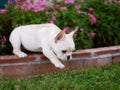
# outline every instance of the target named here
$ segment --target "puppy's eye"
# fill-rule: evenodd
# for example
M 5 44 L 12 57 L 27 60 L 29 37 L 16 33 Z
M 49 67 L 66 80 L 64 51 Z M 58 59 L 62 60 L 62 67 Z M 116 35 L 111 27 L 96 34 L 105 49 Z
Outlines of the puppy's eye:
M 64 50 L 63 49 L 62 53 L 66 53 L 68 51 Z

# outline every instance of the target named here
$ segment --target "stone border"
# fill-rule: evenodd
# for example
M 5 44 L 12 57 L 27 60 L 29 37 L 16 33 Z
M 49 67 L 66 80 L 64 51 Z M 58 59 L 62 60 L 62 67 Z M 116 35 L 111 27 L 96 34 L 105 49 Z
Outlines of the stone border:
M 18 57 L 14 55 L 0 56 L 0 78 L 18 78 L 30 76 L 34 75 L 45 74 L 53 72 L 59 72 L 69 70 L 71 70 L 83 68 L 96 67 L 100 67 L 106 65 L 115 64 L 119 62 L 120 62 L 120 46 L 112 46 L 110 47 L 96 48 L 92 49 L 78 50 L 74 52 L 73 53 L 73 59 L 71 60 L 62 62 L 65 66 L 65 68 L 63 69 L 59 69 L 54 67 L 44 55 L 40 54 L 36 54 L 28 55 L 28 57 L 22 58 L 18 58 Z

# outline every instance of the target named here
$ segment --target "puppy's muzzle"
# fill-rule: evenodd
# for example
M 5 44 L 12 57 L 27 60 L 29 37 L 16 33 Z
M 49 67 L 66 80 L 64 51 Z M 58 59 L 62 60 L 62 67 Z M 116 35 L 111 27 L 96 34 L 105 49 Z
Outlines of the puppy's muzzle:
M 70 54 L 68 57 L 67 55 L 67 60 L 70 60 L 70 56 L 71 58 Z

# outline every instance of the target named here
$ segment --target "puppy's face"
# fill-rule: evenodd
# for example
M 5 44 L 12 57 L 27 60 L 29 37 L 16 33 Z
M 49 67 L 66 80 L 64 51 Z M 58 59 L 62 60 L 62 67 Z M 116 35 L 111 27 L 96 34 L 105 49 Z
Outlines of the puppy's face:
M 66 33 L 63 31 L 61 31 L 55 38 L 55 44 L 53 48 L 55 50 L 53 50 L 57 57 L 61 60 L 70 60 L 72 57 L 72 51 L 75 50 L 75 45 L 73 40 L 73 36 L 76 31 L 74 31 L 68 34 L 64 34 Z

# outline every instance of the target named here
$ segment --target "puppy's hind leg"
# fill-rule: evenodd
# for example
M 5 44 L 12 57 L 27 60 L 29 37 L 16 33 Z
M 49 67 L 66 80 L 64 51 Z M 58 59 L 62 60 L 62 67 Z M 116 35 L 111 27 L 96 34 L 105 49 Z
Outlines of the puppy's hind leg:
M 21 35 L 20 30 L 15 30 L 11 33 L 10 38 L 11 39 L 9 39 L 12 45 L 13 49 L 13 53 L 19 57 L 26 57 L 28 55 L 26 53 L 22 52 L 20 48 L 21 44 L 21 39 L 20 35 L 21 37 L 20 33 Z

